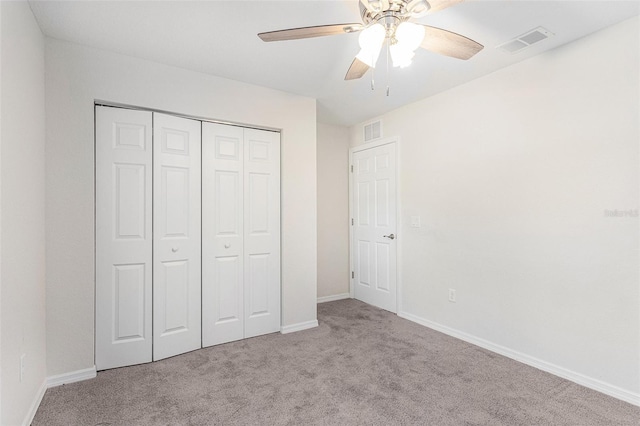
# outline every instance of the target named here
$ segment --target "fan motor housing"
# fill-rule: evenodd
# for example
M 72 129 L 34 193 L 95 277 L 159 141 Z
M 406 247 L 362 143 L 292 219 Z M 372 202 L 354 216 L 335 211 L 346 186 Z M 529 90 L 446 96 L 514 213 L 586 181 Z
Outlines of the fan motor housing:
M 361 17 L 366 26 L 374 22 L 379 22 L 383 19 L 393 18 L 398 23 L 402 22 L 414 17 L 420 17 L 427 13 L 430 8 L 430 3 L 426 0 L 360 0 L 359 4 Z

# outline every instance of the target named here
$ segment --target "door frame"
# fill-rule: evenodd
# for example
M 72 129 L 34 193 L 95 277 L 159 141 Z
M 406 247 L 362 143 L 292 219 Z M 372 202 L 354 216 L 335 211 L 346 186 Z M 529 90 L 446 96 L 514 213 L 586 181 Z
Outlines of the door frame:
M 354 182 L 352 169 L 353 165 L 353 157 L 354 153 L 386 145 L 394 145 L 396 149 L 396 235 L 401 233 L 402 220 L 401 209 L 401 183 L 400 176 L 401 150 L 400 137 L 396 136 L 365 143 L 349 149 L 349 162 L 348 166 L 349 184 L 349 269 L 349 292 L 351 298 L 355 298 L 354 267 L 354 256 L 353 227 L 352 222 L 354 209 L 353 202 L 353 186 Z M 397 243 L 396 246 L 396 314 L 402 311 L 402 286 L 401 273 L 402 245 Z

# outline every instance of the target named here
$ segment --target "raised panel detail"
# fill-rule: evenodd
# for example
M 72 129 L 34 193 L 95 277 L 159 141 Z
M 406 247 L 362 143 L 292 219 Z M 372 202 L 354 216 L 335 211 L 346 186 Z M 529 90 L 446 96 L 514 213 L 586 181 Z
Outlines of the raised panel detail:
M 376 172 L 384 171 L 385 170 L 389 169 L 389 154 L 384 153 L 386 154 L 380 154 L 376 156 L 375 157 L 375 166 Z
M 251 140 L 249 143 L 249 157 L 250 161 L 269 161 L 269 143 L 262 141 Z
M 215 208 L 216 232 L 217 235 L 239 235 L 240 231 L 239 214 L 241 206 L 241 198 L 240 200 L 241 191 L 239 187 L 240 183 L 240 176 L 238 172 L 232 171 L 215 171 L 215 191 L 214 196 L 215 200 L 214 204 Z
M 239 160 L 239 146 L 240 144 L 238 138 L 234 138 L 219 136 L 215 136 L 215 159 L 234 160 Z
M 389 180 L 387 179 L 375 180 L 376 198 L 376 226 L 383 227 L 390 226 L 389 219 Z
M 370 286 L 370 247 L 371 245 L 369 241 L 362 241 L 358 241 L 359 268 L 358 272 L 359 280 L 359 284 L 367 286 Z
M 269 181 L 271 175 L 259 173 L 249 173 L 249 193 L 248 206 L 249 212 L 249 234 L 264 234 L 269 232 L 268 223 L 269 225 L 269 199 L 271 198 Z
M 184 155 L 189 155 L 189 133 L 185 131 L 163 128 L 161 134 L 162 141 L 161 146 L 162 151 L 166 153 Z
M 144 340 L 145 299 L 144 295 L 145 283 L 145 264 L 129 264 L 127 265 L 114 265 L 114 285 L 113 287 L 114 295 L 113 299 L 114 303 L 113 310 L 114 308 L 113 342 L 117 343 L 125 341 Z
M 113 228 L 115 233 L 114 237 L 116 240 L 121 239 L 133 240 L 138 239 L 143 240 L 145 237 L 145 219 L 146 215 L 145 208 L 145 166 L 138 164 L 116 164 L 114 166 L 114 171 L 113 175 L 115 179 L 113 195 L 115 198 L 113 205 L 115 210 L 113 217 L 115 221 Z
M 261 315 L 268 314 L 268 283 L 269 253 L 266 254 L 253 254 L 248 256 L 249 263 L 248 284 L 249 294 L 244 296 L 250 298 L 250 307 L 249 318 Z
M 188 261 L 184 260 L 163 262 L 162 261 L 164 281 L 162 287 L 164 287 L 164 293 L 165 315 L 162 336 L 173 333 L 179 332 L 188 329 L 189 300 L 188 299 L 189 280 L 188 273 Z
M 356 166 L 357 174 L 360 175 L 368 173 L 371 171 L 370 168 L 369 163 L 370 165 L 370 159 L 368 158 L 361 158 L 356 161 Z
M 115 122 L 113 124 L 113 134 L 114 148 L 119 149 L 125 149 L 145 151 L 146 126 L 138 124 Z
M 376 243 L 376 289 L 388 292 L 390 287 L 389 286 L 389 270 L 390 252 L 390 248 L 388 243 Z
M 370 204 L 369 200 L 370 196 L 369 190 L 370 182 L 362 182 L 357 184 L 357 215 L 358 225 L 364 226 L 368 226 L 370 222 L 369 219 L 369 208 Z
M 218 305 L 218 317 L 216 320 L 216 324 L 232 321 L 239 320 L 242 314 L 238 310 L 238 298 L 239 294 L 242 290 L 240 277 L 241 271 L 241 264 L 239 256 L 229 256 L 227 257 L 217 257 L 215 261 L 217 296 L 217 300 L 213 301 Z
M 161 203 L 164 210 L 165 226 L 165 231 L 164 236 L 169 237 L 187 237 L 189 230 L 189 169 L 185 168 L 171 167 L 162 166 L 162 189 L 161 193 L 162 199 Z

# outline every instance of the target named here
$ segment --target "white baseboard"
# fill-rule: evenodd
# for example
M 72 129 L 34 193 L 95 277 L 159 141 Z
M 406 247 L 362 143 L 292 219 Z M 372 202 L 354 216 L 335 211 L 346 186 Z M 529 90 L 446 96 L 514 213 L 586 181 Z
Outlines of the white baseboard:
M 327 296 L 319 297 L 317 299 L 317 303 L 322 303 L 340 300 L 351 298 L 351 297 L 350 293 L 342 293 L 344 294 L 339 294 Z
M 44 395 L 47 388 L 47 383 L 46 378 L 38 390 L 37 394 L 36 394 L 32 403 L 22 424 L 24 426 L 29 426 L 32 422 L 40 405 Z
M 90 379 L 95 378 L 97 375 L 96 367 L 94 365 L 93 367 L 62 374 L 47 377 L 46 382 L 47 388 L 50 388 L 62 385 Z
M 300 331 L 316 327 L 318 326 L 318 321 L 316 320 L 311 320 L 313 321 L 309 321 L 290 325 L 281 327 L 281 333 L 284 334 Z
M 25 426 L 29 426 L 32 422 L 45 394 L 47 389 L 61 385 L 72 383 L 93 378 L 95 378 L 97 374 L 95 366 L 90 368 L 48 377 L 44 380 L 36 395 L 22 424 Z
M 412 314 L 404 312 L 399 312 L 398 316 L 443 333 L 499 354 L 571 381 L 578 384 L 640 407 L 640 393 L 635 393 L 591 377 L 573 371 L 505 347 L 452 328 L 433 322 Z

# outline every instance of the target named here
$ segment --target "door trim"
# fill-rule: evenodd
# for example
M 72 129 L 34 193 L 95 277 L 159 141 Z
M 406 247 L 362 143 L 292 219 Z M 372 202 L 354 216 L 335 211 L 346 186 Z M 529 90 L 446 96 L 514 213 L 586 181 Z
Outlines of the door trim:
M 349 282 L 349 293 L 351 298 L 355 298 L 355 290 L 353 274 L 354 268 L 353 226 L 351 222 L 353 218 L 353 175 L 351 168 L 353 165 L 353 157 L 354 153 L 386 145 L 395 145 L 396 153 L 396 233 L 401 234 L 402 226 L 401 203 L 401 191 L 400 168 L 401 160 L 401 145 L 399 135 L 360 145 L 349 149 L 349 162 L 348 166 L 349 184 L 349 262 L 350 269 Z M 396 244 L 396 314 L 402 311 L 402 288 L 401 269 L 402 263 L 402 244 Z M 400 234 L 400 239 L 404 236 Z

